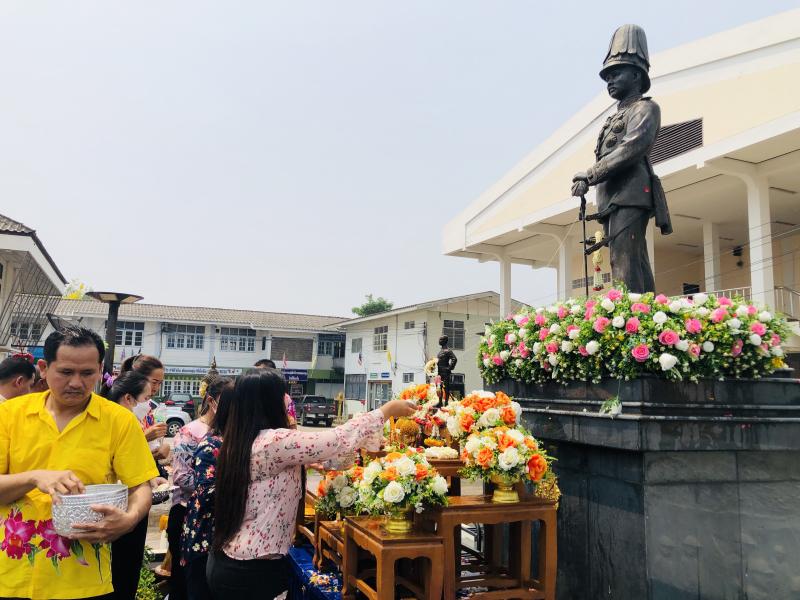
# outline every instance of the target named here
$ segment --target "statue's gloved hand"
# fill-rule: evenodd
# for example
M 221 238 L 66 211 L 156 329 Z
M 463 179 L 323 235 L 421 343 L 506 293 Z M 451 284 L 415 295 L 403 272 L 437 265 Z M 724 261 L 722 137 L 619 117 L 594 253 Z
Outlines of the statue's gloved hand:
M 573 182 L 581 181 L 585 181 L 588 182 L 589 178 L 588 173 L 584 172 L 577 172 L 573 177 Z
M 572 196 L 577 197 L 583 196 L 587 193 L 589 189 L 589 185 L 587 181 L 582 179 L 574 180 L 571 190 Z

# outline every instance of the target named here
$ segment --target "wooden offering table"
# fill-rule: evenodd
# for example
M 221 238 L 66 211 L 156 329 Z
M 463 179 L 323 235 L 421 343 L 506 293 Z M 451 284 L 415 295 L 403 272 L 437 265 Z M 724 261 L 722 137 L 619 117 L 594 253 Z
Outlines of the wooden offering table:
M 353 600 L 356 588 L 372 600 L 395 600 L 395 586 L 400 583 L 420 599 L 429 600 L 440 600 L 442 592 L 442 564 L 444 553 L 442 538 L 438 535 L 415 530 L 405 534 L 394 534 L 386 531 L 383 518 L 369 517 L 347 517 L 345 523 L 342 575 L 343 584 L 342 599 Z M 400 558 L 423 559 L 420 567 L 422 586 L 395 575 L 395 562 Z M 376 568 L 359 572 L 358 557 L 359 546 L 375 557 Z M 367 583 L 366 579 L 373 576 L 377 580 L 374 588 Z
M 449 505 L 426 510 L 421 516 L 426 522 L 434 524 L 444 543 L 444 600 L 454 599 L 457 590 L 466 587 L 478 587 L 499 588 L 499 590 L 473 594 L 470 598 L 487 600 L 494 599 L 555 600 L 555 590 L 557 566 L 556 504 L 534 497 L 522 498 L 519 502 L 506 504 L 493 503 L 490 496 L 462 496 L 449 498 Z M 486 552 L 487 569 L 485 573 L 463 576 L 460 561 L 460 542 L 461 526 L 465 523 L 481 523 L 487 525 L 511 524 L 508 573 L 504 572 L 499 563 L 498 548 Z M 531 580 L 531 521 L 540 521 L 538 580 Z
M 320 521 L 318 525 L 318 541 L 314 561 L 316 568 L 321 570 L 325 558 L 329 559 L 340 569 L 342 568 L 343 544 L 343 521 Z

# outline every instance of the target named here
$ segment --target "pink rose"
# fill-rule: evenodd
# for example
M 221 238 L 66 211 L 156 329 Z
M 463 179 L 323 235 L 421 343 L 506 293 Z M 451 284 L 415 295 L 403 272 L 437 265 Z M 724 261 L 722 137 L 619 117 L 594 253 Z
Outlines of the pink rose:
M 781 337 L 776 334 L 772 334 L 771 339 L 771 345 L 774 347 L 779 346 L 781 343 Z
M 702 329 L 702 325 L 701 321 L 697 319 L 691 318 L 692 319 L 687 319 L 685 323 L 686 331 L 691 334 L 695 334 L 700 333 Z
M 546 316 L 542 313 L 540 313 L 535 316 L 534 321 L 537 326 L 541 326 L 545 325 L 546 321 Z
M 546 345 L 546 349 L 548 353 L 556 353 L 558 350 L 558 346 L 555 342 L 551 342 Z
M 521 327 L 522 327 L 528 323 L 530 319 L 527 315 L 515 315 L 514 320 L 517 325 Z
M 732 306 L 733 303 L 731 299 L 723 296 L 718 299 L 718 302 L 720 306 Z
M 650 353 L 649 349 L 646 344 L 639 344 L 632 349 L 631 353 L 634 358 L 637 362 L 645 362 L 649 357 Z
M 557 310 L 557 315 L 559 319 L 564 319 L 568 314 L 568 310 L 563 306 L 559 306 Z
M 646 304 L 640 302 L 636 302 L 631 305 L 631 311 L 635 313 L 642 313 L 646 314 L 650 312 L 650 307 Z
M 585 308 L 588 309 L 589 309 L 595 306 L 598 303 L 594 300 L 587 300 L 585 304 Z
M 585 347 L 586 346 L 581 345 L 578 349 L 579 353 L 584 357 L 589 356 L 589 354 Z
M 566 332 L 568 336 L 570 332 L 574 330 L 578 330 L 580 328 L 574 325 L 568 325 L 566 329 Z
M 594 313 L 594 306 L 587 308 L 585 314 L 585 320 L 589 322 L 592 318 Z
M 711 319 L 713 323 L 718 323 L 725 319 L 728 315 L 726 309 L 722 307 L 713 310 L 711 314 Z
M 602 334 L 610 323 L 610 321 L 607 317 L 599 316 L 595 321 L 593 325 L 593 329 L 598 333 Z
M 606 296 L 609 300 L 615 301 L 619 300 L 622 296 L 622 292 L 616 289 L 612 288 L 613 289 L 610 289 Z
M 504 363 L 503 358 L 498 355 L 496 355 L 492 357 L 492 362 L 496 365 L 501 367 Z
M 735 357 L 739 356 L 742 352 L 744 343 L 742 339 L 737 339 L 733 344 L 731 350 L 731 356 Z
M 530 351 L 524 343 L 520 343 L 517 349 L 519 354 L 521 358 L 528 358 L 530 355 Z
M 754 333 L 758 334 L 760 336 L 764 336 L 766 332 L 766 327 L 763 323 L 759 322 L 755 322 L 750 326 L 750 330 Z
M 689 348 L 689 352 L 695 357 L 699 357 L 701 353 L 701 349 L 699 345 L 695 343 L 696 344 L 691 344 Z
M 669 304 L 669 300 L 668 297 L 663 294 L 660 294 L 655 297 L 654 301 L 659 304 L 664 305 L 665 305 Z
M 663 345 L 670 346 L 677 344 L 680 340 L 679 335 L 675 331 L 671 330 L 664 330 L 659 334 L 658 338 L 659 342 Z
M 483 353 L 483 357 L 484 359 L 488 359 L 490 358 L 490 354 L 486 353 Z
M 548 337 L 549 333 L 550 332 L 546 329 L 541 329 L 539 332 L 539 341 L 543 341 Z
M 626 332 L 632 334 L 638 332 L 640 326 L 640 322 L 638 318 L 634 317 L 630 317 L 627 321 L 625 326 Z
M 751 316 L 755 315 L 757 313 L 757 309 L 756 307 L 752 305 L 748 305 L 747 310 L 747 314 Z

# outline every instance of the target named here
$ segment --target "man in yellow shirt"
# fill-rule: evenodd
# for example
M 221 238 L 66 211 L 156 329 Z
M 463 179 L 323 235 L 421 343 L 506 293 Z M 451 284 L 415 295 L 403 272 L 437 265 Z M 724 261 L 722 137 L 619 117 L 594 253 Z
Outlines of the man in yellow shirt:
M 57 599 L 111 597 L 112 588 L 109 543 L 129 531 L 148 513 L 151 503 L 149 480 L 159 475 L 141 429 L 133 413 L 91 392 L 101 378 L 101 366 L 105 351 L 103 342 L 95 332 L 81 327 L 69 327 L 52 333 L 45 342 L 44 359 L 38 365 L 49 385 L 49 391 L 19 397 L 0 404 L 0 598 Z M 83 493 L 85 485 L 119 481 L 129 487 L 128 508 L 125 512 L 110 506 L 92 506 L 104 516 L 101 522 L 76 526 L 83 532 L 71 539 L 58 536 L 52 525 L 51 503 L 61 495 Z

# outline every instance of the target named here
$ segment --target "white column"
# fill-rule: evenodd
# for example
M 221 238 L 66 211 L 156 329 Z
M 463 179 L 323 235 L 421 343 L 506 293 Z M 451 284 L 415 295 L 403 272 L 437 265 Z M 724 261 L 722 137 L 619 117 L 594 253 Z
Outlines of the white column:
M 581 247 L 578 239 L 574 236 L 570 235 L 564 239 L 559 248 L 559 258 L 557 270 L 558 284 L 558 300 L 566 300 L 572 295 L 573 261 L 576 255 L 579 254 Z
M 751 284 L 754 301 L 762 302 L 770 306 L 774 306 L 774 283 L 772 257 L 772 246 L 769 185 L 766 177 L 759 176 L 746 179 L 747 191 Z
M 511 262 L 509 258 L 504 257 L 500 257 L 499 260 L 501 274 L 500 291 L 500 318 L 505 318 L 511 311 Z
M 655 263 L 655 251 L 654 242 L 656 233 L 655 228 L 655 219 L 650 219 L 646 231 L 646 240 L 649 260 L 655 280 L 655 274 L 656 270 Z M 656 292 L 658 292 L 657 288 Z
M 704 260 L 705 291 L 708 292 L 722 289 L 720 259 L 720 247 L 719 228 L 716 223 L 708 222 L 703 222 L 703 238 Z

